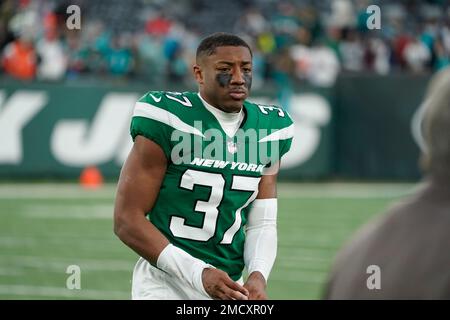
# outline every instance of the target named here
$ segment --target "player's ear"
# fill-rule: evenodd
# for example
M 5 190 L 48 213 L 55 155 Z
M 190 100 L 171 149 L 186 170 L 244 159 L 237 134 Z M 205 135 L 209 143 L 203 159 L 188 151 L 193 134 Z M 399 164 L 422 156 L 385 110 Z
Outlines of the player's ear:
M 201 68 L 200 65 L 196 64 L 194 64 L 193 67 L 193 73 L 196 80 L 199 84 L 203 84 L 203 73 Z

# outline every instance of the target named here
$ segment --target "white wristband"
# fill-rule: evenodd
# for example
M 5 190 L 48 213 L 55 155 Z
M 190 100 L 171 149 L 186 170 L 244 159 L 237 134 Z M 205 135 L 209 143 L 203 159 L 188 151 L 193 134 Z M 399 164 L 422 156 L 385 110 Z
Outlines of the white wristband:
M 178 278 L 187 283 L 196 290 L 208 296 L 203 286 L 202 275 L 203 269 L 208 268 L 214 268 L 213 266 L 206 263 L 199 259 L 192 256 L 185 251 L 171 244 L 170 244 L 163 249 L 157 260 L 157 267 L 167 273 Z

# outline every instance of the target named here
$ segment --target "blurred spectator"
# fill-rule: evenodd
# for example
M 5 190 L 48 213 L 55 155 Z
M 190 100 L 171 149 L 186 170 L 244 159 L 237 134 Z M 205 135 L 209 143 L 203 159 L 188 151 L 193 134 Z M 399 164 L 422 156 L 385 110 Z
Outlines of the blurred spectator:
M 189 74 L 190 69 L 186 62 L 186 58 L 185 60 L 183 56 L 183 51 L 181 47 L 177 47 L 172 55 L 170 60 L 168 64 L 168 80 L 172 82 L 181 82 L 185 81 L 186 76 Z
M 79 77 L 81 73 L 85 71 L 87 67 L 86 66 L 87 57 L 86 56 L 86 51 L 83 51 L 81 47 L 81 40 L 79 36 L 75 34 L 67 37 L 66 41 L 66 45 L 67 49 L 64 51 L 68 53 L 67 62 L 67 77 L 70 79 L 74 79 Z
M 162 39 L 152 36 L 146 33 L 141 33 L 137 35 L 136 40 L 137 56 L 137 64 L 136 69 L 139 74 L 145 78 L 161 79 L 164 78 L 165 66 L 165 60 L 162 45 Z
M 50 28 L 45 34 L 44 38 L 38 41 L 36 48 L 37 53 L 39 57 L 40 61 L 37 74 L 39 79 L 46 80 L 57 80 L 62 79 L 66 72 L 67 64 L 67 55 L 64 50 L 62 43 L 59 41 L 57 31 L 55 28 Z
M 305 45 L 301 44 L 296 44 L 289 48 L 290 57 L 294 65 L 294 71 L 297 78 L 302 79 L 306 79 L 309 69 L 310 69 L 312 57 L 311 56 L 311 51 L 309 47 Z
M 323 28 L 323 24 L 319 18 L 319 14 L 316 9 L 312 5 L 303 6 L 299 7 L 297 15 L 299 22 L 300 26 L 304 28 L 308 31 L 309 38 L 310 38 L 308 43 L 311 44 L 314 40 L 322 37 Z
M 330 48 L 323 44 L 322 42 L 319 42 L 311 48 L 311 57 L 310 66 L 308 72 L 307 72 L 310 83 L 316 86 L 321 87 L 330 87 L 334 85 L 338 74 L 340 69 L 340 63 L 334 51 Z
M 364 49 L 361 42 L 359 34 L 353 29 L 343 29 L 343 39 L 340 44 L 339 48 L 341 56 L 343 69 L 348 71 L 352 71 L 356 72 L 364 70 Z
M 163 43 L 163 51 L 165 60 L 166 70 L 166 75 L 168 80 L 172 82 L 183 82 L 190 70 L 186 60 L 184 54 L 183 38 L 186 34 L 184 26 L 179 23 L 174 23 L 171 27 L 170 32 L 167 34 Z
M 16 37 L 24 33 L 28 34 L 32 38 L 34 38 L 39 30 L 36 26 L 40 27 L 39 20 L 38 3 L 30 0 L 22 0 L 18 1 L 18 5 L 16 14 L 11 18 L 9 22 L 8 28 Z
M 425 70 L 426 66 L 431 60 L 431 53 L 429 49 L 423 42 L 418 39 L 416 39 L 406 45 L 403 52 L 404 58 L 408 67 L 414 72 L 421 72 Z
M 449 53 L 445 50 L 443 43 L 439 40 L 438 40 L 434 42 L 435 62 L 434 67 L 437 71 L 438 70 L 442 69 L 450 65 Z
M 335 83 L 340 67 L 340 63 L 335 51 L 326 45 L 322 40 L 318 40 L 311 48 L 304 45 L 296 45 L 291 47 L 291 56 L 295 64 L 295 71 L 298 78 L 307 80 L 312 84 L 319 87 L 330 87 Z
M 367 13 L 367 9 L 371 3 L 367 0 L 358 0 L 356 1 L 357 11 L 356 20 L 357 30 L 363 34 L 368 32 L 367 25 L 367 21 L 369 17 L 369 14 Z
M 4 69 L 6 73 L 15 78 L 23 80 L 30 80 L 35 77 L 36 69 L 37 58 L 36 53 L 34 49 L 32 40 L 28 34 L 23 34 L 20 38 L 15 41 L 8 44 L 4 49 L 2 59 L 2 64 Z
M 272 28 L 274 32 L 275 43 L 277 48 L 283 48 L 292 45 L 295 41 L 295 35 L 297 32 L 300 25 L 298 20 L 296 16 L 296 7 L 292 3 L 285 1 L 280 1 L 277 5 L 278 10 L 273 13 L 270 21 Z
M 268 56 L 276 50 L 276 43 L 275 38 L 273 33 L 269 32 L 264 32 L 257 37 L 256 43 L 257 47 L 261 52 L 262 55 Z
M 277 89 L 277 97 L 283 107 L 289 110 L 290 106 L 290 102 L 293 91 L 292 76 L 295 69 L 295 63 L 292 58 L 288 47 L 284 47 L 276 53 L 273 57 L 272 66 L 273 64 L 272 76 L 274 80 L 275 85 Z
M 374 71 L 378 74 L 383 75 L 387 75 L 390 71 L 390 51 L 388 47 L 383 40 L 377 38 L 373 38 L 369 40 L 369 46 L 368 50 L 370 50 L 373 55 L 373 62 L 371 68 Z
M 246 34 L 252 37 L 256 37 L 261 34 L 265 32 L 269 29 L 269 24 L 261 12 L 257 7 L 252 7 L 247 10 L 238 20 L 234 28 L 234 32 L 240 34 Z
M 354 27 L 356 23 L 356 19 L 353 5 L 352 1 L 348 0 L 335 0 L 331 2 L 331 8 L 332 12 L 330 18 L 330 24 L 336 27 L 343 28 L 350 28 Z
M 164 36 L 168 34 L 172 25 L 172 22 L 168 19 L 165 16 L 162 12 L 156 14 L 156 16 L 150 18 L 147 22 L 145 28 L 148 33 L 154 36 Z
M 133 59 L 129 44 L 126 43 L 126 35 L 119 35 L 113 37 L 111 41 L 111 46 L 106 52 L 105 56 L 106 56 L 107 69 L 109 73 L 115 76 L 124 76 L 130 74 L 132 70 L 133 66 Z
M 406 69 L 408 66 L 405 57 L 404 51 L 405 49 L 413 39 L 409 34 L 406 33 L 402 33 L 394 37 L 392 40 L 393 56 L 393 58 L 394 64 L 398 66 L 400 69 Z
M 424 103 L 425 116 L 422 124 L 423 136 L 426 146 L 421 159 L 426 176 L 420 189 L 408 199 L 398 203 L 380 217 L 364 226 L 338 254 L 332 269 L 324 298 L 329 299 L 450 299 L 450 256 L 448 252 L 450 245 L 450 164 L 450 69 L 447 68 L 432 77 Z M 368 266 L 376 266 L 379 270 L 368 273 Z
M 33 44 L 42 58 L 39 74 L 48 79 L 62 79 L 64 64 L 60 56 L 62 51 L 67 62 L 66 79 L 72 79 L 89 76 L 105 79 L 119 76 L 124 79 L 135 77 L 145 81 L 183 82 L 188 80 L 197 45 L 201 37 L 215 31 L 232 31 L 253 42 L 257 75 L 255 86 L 260 86 L 267 80 L 279 83 L 292 83 L 298 80 L 308 81 L 315 85 L 331 83 L 338 63 L 338 72 L 346 71 L 385 74 L 396 72 L 430 72 L 444 67 L 448 64 L 450 53 L 450 4 L 443 1 L 418 1 L 406 2 L 399 0 L 377 3 L 382 9 L 381 30 L 367 30 L 368 15 L 366 11 L 371 2 L 367 0 L 281 1 L 254 0 L 246 1 L 231 0 L 220 4 L 221 12 L 215 12 L 209 0 L 183 1 L 167 1 L 130 0 L 125 6 L 118 0 L 97 0 L 93 2 L 82 0 L 65 1 L 47 0 L 6 0 L 0 3 L 0 49 L 11 43 L 23 33 L 31 34 Z M 83 14 L 81 31 L 70 31 L 65 28 L 66 8 L 69 3 L 81 5 Z M 280 81 L 279 65 L 274 57 L 283 56 L 287 52 L 292 54 L 296 67 L 287 74 L 288 79 Z M 112 34 L 129 34 L 126 47 L 118 45 Z M 49 40 L 48 31 L 53 28 L 58 28 L 59 39 Z M 317 70 L 319 64 L 326 74 L 309 73 L 309 70 Z M 47 63 L 57 56 L 58 68 Z M 41 69 L 51 73 L 43 76 Z M 124 20 L 124 16 L 135 18 Z M 339 60 L 337 65 L 334 56 Z

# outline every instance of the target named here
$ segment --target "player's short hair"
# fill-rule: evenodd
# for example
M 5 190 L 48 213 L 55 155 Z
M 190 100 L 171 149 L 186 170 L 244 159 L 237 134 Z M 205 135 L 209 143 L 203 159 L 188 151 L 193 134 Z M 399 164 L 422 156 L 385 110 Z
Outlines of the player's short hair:
M 252 57 L 252 51 L 248 43 L 241 38 L 233 34 L 222 32 L 218 32 L 210 35 L 203 39 L 200 43 L 197 49 L 196 56 L 197 60 L 201 55 L 209 56 L 215 53 L 216 47 L 229 46 L 233 46 L 240 47 L 238 46 L 247 47 Z
M 432 79 L 428 88 L 424 102 L 425 111 L 422 128 L 426 149 L 422 158 L 424 167 L 427 172 L 433 175 L 450 177 L 450 136 L 449 132 L 450 124 L 450 66 L 435 75 Z

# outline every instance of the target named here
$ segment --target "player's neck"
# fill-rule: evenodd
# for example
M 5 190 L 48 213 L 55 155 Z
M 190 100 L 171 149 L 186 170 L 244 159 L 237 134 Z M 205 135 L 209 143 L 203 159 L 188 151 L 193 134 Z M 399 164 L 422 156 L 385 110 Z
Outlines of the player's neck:
M 227 123 L 234 123 L 239 122 L 240 118 L 241 120 L 243 116 L 243 108 L 238 112 L 227 112 L 219 108 L 214 106 L 209 103 L 205 100 L 199 92 L 198 95 L 207 110 L 211 112 L 219 121 Z
M 211 105 L 205 100 L 201 97 L 200 92 L 198 95 L 204 106 L 217 120 L 220 125 L 227 136 L 232 137 L 235 135 L 241 124 L 244 118 L 244 113 L 242 108 L 239 113 L 228 113 L 221 110 Z
M 242 112 L 243 108 L 243 106 L 238 110 L 235 109 L 231 110 L 228 108 L 222 107 L 224 106 L 217 105 L 210 100 L 204 93 L 198 92 L 198 96 L 199 96 L 203 103 L 207 103 L 210 106 L 221 111 L 222 112 L 230 114 L 236 114 Z

